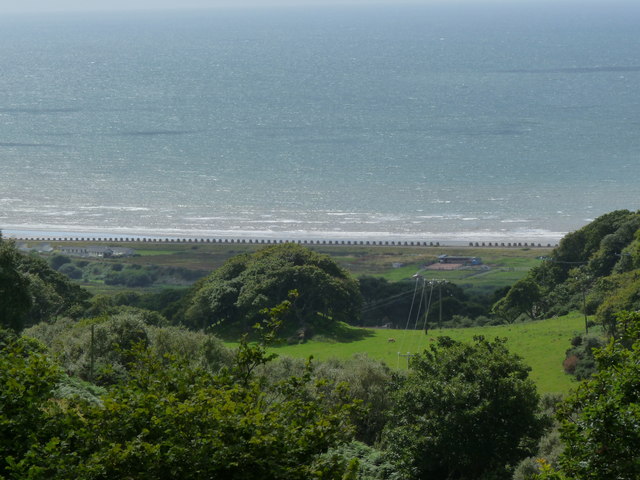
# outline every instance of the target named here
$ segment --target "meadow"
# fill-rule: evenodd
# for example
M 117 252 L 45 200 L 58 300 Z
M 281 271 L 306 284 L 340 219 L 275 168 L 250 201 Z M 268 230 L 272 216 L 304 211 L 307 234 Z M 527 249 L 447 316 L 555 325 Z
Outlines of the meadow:
M 357 354 L 365 354 L 372 358 L 383 361 L 392 368 L 407 369 L 408 356 L 426 348 L 439 336 L 448 336 L 456 340 L 469 341 L 475 336 L 481 335 L 488 339 L 506 338 L 509 350 L 521 356 L 526 364 L 531 367 L 530 376 L 537 386 L 541 394 L 554 392 L 566 394 L 579 384 L 565 373 L 562 366 L 566 351 L 570 346 L 571 339 L 584 331 L 584 317 L 577 312 L 568 315 L 544 320 L 507 325 L 458 329 L 430 330 L 427 334 L 422 330 L 368 329 L 358 335 L 359 339 L 343 342 L 333 341 L 326 338 L 313 339 L 303 344 L 272 346 L 272 351 L 280 356 L 287 356 L 295 358 L 307 358 L 311 356 L 318 360 L 326 360 L 332 358 L 345 359 Z

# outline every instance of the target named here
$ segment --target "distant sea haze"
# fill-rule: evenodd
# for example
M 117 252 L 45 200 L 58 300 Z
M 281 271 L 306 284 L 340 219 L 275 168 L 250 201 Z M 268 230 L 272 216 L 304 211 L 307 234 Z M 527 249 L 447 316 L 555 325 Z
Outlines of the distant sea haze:
M 631 4 L 614 8 L 592 6 L 574 10 L 568 7 L 427 6 L 244 10 L 55 16 L 13 16 L 0 19 L 0 227 L 7 234 L 133 235 L 291 239 L 553 242 L 609 210 L 640 209 L 640 7 Z

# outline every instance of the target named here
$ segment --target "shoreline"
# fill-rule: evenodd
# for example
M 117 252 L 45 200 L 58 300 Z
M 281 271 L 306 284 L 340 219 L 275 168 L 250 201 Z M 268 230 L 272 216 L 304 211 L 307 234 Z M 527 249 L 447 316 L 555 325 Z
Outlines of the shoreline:
M 131 229 L 121 229 L 108 232 L 104 231 L 56 230 L 41 230 L 6 228 L 0 228 L 3 237 L 17 241 L 127 243 L 196 243 L 219 244 L 274 244 L 290 242 L 308 245 L 341 246 L 389 246 L 426 247 L 441 246 L 460 247 L 464 246 L 508 248 L 519 247 L 552 248 L 556 246 L 564 234 L 549 235 L 545 234 L 501 234 L 497 232 L 490 234 L 479 234 L 472 232 L 467 232 L 440 234 L 430 233 L 422 235 L 375 232 L 279 232 L 218 231 L 214 232 L 180 231 L 172 231 L 161 233 L 156 231 L 142 232 Z

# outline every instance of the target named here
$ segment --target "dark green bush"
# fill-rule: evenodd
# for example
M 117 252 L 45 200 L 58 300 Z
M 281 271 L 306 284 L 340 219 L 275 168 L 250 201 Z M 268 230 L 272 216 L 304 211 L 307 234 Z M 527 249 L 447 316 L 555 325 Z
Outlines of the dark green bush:
M 583 334 L 575 337 L 571 341 L 572 347 L 567 350 L 565 359 L 563 363 L 563 367 L 566 373 L 573 375 L 579 380 L 583 380 L 590 377 L 596 370 L 596 364 L 594 356 L 594 350 L 604 346 L 606 342 L 601 336 L 592 334 L 587 335 Z
M 58 272 L 67 276 L 73 279 L 79 279 L 83 277 L 83 272 L 80 268 L 70 263 L 68 263 L 61 266 L 58 270 Z
M 111 272 L 106 275 L 104 282 L 108 285 L 123 285 L 129 287 L 145 287 L 151 285 L 153 281 L 149 274 L 143 271 L 135 270 L 127 270 L 129 269 L 117 273 Z
M 71 262 L 71 259 L 67 256 L 57 254 L 52 256 L 49 259 L 49 264 L 54 270 L 58 270 L 61 266 Z

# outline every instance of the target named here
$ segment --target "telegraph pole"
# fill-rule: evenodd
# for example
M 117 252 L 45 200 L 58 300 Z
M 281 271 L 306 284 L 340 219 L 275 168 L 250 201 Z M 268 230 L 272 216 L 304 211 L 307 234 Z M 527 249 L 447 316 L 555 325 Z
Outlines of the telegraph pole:
M 583 309 L 585 325 L 585 333 L 588 334 L 588 320 L 586 308 L 586 293 L 584 285 L 583 286 L 582 290 L 583 302 Z
M 95 324 L 92 324 L 91 327 L 90 349 L 90 379 L 93 383 L 94 375 L 94 336 Z
M 439 299 L 439 319 L 438 326 L 441 331 L 442 328 L 442 285 L 443 281 L 438 281 Z

